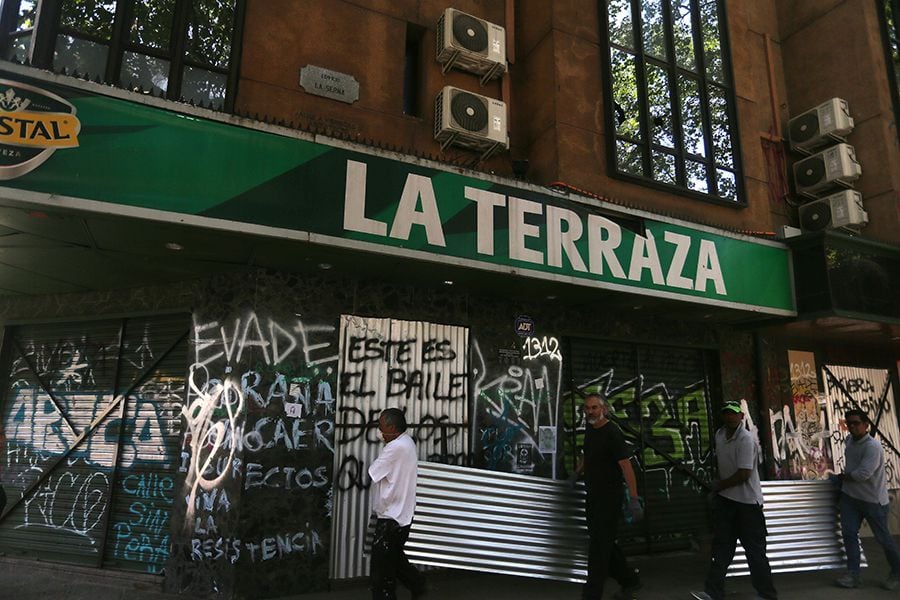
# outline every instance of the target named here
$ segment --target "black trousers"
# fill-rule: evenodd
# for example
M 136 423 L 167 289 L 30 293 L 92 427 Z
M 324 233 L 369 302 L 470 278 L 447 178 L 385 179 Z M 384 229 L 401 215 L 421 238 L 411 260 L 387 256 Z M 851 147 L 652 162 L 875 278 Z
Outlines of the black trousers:
M 602 598 L 605 581 L 610 576 L 622 586 L 635 586 L 639 580 L 637 572 L 629 566 L 621 549 L 616 541 L 618 524 L 622 511 L 622 489 L 620 485 L 613 491 L 606 491 L 602 494 L 589 494 L 586 505 L 586 514 L 590 539 L 588 555 L 588 571 L 587 580 L 583 587 L 582 596 L 583 600 L 598 600 Z
M 397 522 L 391 519 L 377 519 L 371 555 L 370 582 L 373 600 L 396 600 L 396 584 L 398 580 L 416 596 L 425 592 L 426 584 L 424 577 L 408 560 L 404 551 L 404 546 L 409 536 L 410 526 L 401 527 Z
M 724 588 L 727 570 L 733 560 L 737 539 L 741 542 L 746 554 L 751 574 L 751 581 L 759 596 L 766 599 L 776 600 L 777 596 L 766 552 L 766 526 L 761 505 L 741 503 L 716 495 L 713 507 L 714 533 L 713 537 L 711 562 L 704 590 L 715 600 L 722 600 L 725 596 Z

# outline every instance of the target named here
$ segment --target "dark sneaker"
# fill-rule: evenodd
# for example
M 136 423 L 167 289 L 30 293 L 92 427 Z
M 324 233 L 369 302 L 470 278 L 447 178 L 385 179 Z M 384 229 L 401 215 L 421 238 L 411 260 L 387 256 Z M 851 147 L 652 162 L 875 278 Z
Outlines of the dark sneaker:
M 862 584 L 860 578 L 854 577 L 849 573 L 834 581 L 834 584 L 838 587 L 850 589 L 857 588 L 861 587 Z
M 639 581 L 630 585 L 623 586 L 616 592 L 612 596 L 613 600 L 635 600 L 637 597 L 635 593 L 643 587 L 642 583 Z
M 900 575 L 896 574 L 891 574 L 887 579 L 883 581 L 880 585 L 884 589 L 890 591 L 894 591 L 900 588 Z

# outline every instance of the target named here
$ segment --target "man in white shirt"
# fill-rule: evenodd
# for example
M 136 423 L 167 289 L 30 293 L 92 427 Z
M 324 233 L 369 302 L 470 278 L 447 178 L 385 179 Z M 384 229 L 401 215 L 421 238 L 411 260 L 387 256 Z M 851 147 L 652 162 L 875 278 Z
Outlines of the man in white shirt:
M 777 593 L 774 587 L 770 565 L 766 553 L 766 526 L 762 508 L 763 498 L 757 467 L 759 452 L 758 442 L 742 422 L 744 417 L 740 403 L 727 401 L 722 408 L 721 414 L 724 425 L 715 434 L 716 454 L 720 479 L 712 482 L 714 508 L 713 513 L 714 530 L 711 561 L 703 592 L 691 592 L 696 600 L 725 600 L 724 586 L 727 570 L 733 559 L 738 539 L 744 548 L 751 574 L 751 581 L 760 599 L 777 600 Z
M 388 408 L 381 413 L 378 423 L 379 433 L 385 444 L 379 456 L 368 469 L 372 482 L 372 496 L 373 510 L 377 518 L 372 550 L 370 576 L 373 600 L 395 600 L 397 579 L 411 591 L 413 599 L 424 598 L 427 589 L 424 577 L 408 560 L 404 552 L 404 546 L 408 537 L 415 507 L 417 474 L 417 454 L 414 440 L 406 433 L 407 425 L 403 412 L 396 408 Z

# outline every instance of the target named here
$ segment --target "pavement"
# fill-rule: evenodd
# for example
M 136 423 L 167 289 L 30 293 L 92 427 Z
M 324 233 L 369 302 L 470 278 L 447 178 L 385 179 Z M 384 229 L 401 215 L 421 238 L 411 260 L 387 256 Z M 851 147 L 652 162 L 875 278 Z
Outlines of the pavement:
M 162 593 L 160 577 L 97 570 L 0 556 L 0 600 L 183 600 L 188 597 Z M 580 586 L 576 584 L 465 571 L 441 570 L 428 573 L 432 589 L 426 600 L 488 599 L 493 600 L 532 600 L 579 599 Z M 849 590 L 835 588 L 833 582 L 841 571 L 815 571 L 774 575 L 781 600 L 861 600 L 900 599 L 900 590 L 891 592 L 882 589 L 877 585 L 888 573 L 887 562 L 881 549 L 872 538 L 864 538 L 863 544 L 870 567 L 863 570 L 864 588 Z M 644 587 L 637 595 L 638 600 L 690 600 L 690 590 L 701 589 L 708 557 L 698 553 L 663 556 L 635 557 L 629 560 L 641 571 Z M 364 581 L 335 584 L 331 592 L 286 596 L 283 600 L 364 600 L 370 597 Z M 755 595 L 748 576 L 727 580 L 729 600 L 752 600 Z M 604 597 L 610 598 L 617 587 L 613 581 Z M 400 600 L 410 598 L 404 589 L 397 594 Z

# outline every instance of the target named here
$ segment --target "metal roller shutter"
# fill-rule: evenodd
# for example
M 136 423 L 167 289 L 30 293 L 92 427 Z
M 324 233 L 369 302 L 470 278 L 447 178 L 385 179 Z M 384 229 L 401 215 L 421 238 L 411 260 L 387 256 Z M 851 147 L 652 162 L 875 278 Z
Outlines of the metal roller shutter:
M 0 475 L 10 501 L 0 520 L 0 546 L 5 552 L 64 562 L 154 573 L 159 572 L 169 555 L 169 516 L 175 500 L 174 477 L 180 458 L 180 415 L 187 361 L 188 314 L 20 326 L 7 329 L 4 340 L 3 373 L 8 376 L 3 388 L 2 419 L 8 439 Z
M 711 399 L 708 368 L 710 362 L 707 350 L 578 339 L 569 341 L 571 396 L 565 409 L 567 428 L 566 463 L 571 464 L 582 441 L 584 426 L 580 405 L 584 394 L 599 389 L 606 394 L 613 412 L 613 416 L 635 448 L 634 463 L 641 493 L 646 503 L 646 519 L 638 525 L 628 525 L 622 531 L 621 538 L 625 546 L 635 551 L 661 551 L 691 547 L 707 525 L 705 491 L 700 483 L 714 476 L 711 442 L 713 431 L 710 410 Z

